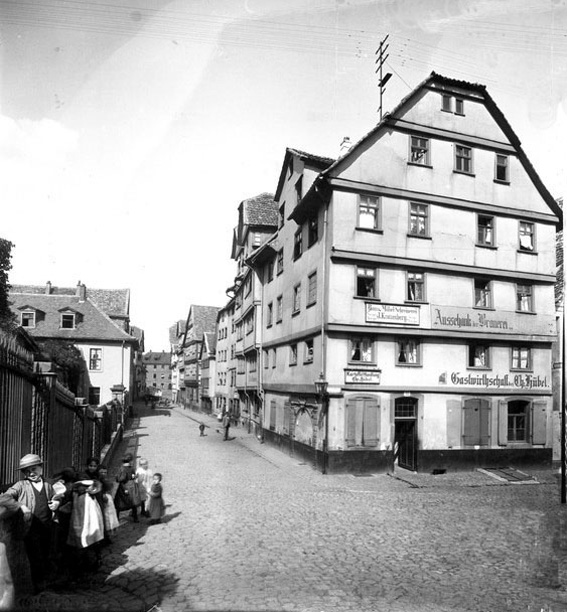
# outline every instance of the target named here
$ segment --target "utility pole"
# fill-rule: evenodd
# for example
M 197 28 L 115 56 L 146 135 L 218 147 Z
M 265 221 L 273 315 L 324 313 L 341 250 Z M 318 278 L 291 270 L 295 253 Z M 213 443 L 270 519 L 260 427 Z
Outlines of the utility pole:
M 389 46 L 386 42 L 389 37 L 389 33 L 380 43 L 379 48 L 375 51 L 375 55 L 377 55 L 375 62 L 377 65 L 375 72 L 379 74 L 379 83 L 378 83 L 380 94 L 380 103 L 379 110 L 380 120 L 382 120 L 383 112 L 383 94 L 385 90 L 385 85 L 392 76 L 392 73 L 383 74 L 383 66 L 389 56 L 386 52 Z

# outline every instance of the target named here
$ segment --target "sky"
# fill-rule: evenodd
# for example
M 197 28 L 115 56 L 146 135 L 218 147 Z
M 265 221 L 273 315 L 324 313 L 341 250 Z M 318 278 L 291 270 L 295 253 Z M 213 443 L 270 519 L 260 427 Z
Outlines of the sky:
M 14 243 L 9 283 L 73 287 L 80 281 L 95 289 L 131 289 L 131 323 L 145 330 L 145 350 L 169 350 L 168 327 L 187 316 L 191 304 L 224 306 L 237 269 L 230 255 L 239 202 L 264 192 L 274 193 L 287 146 L 335 158 L 345 135 L 355 142 L 378 123 L 379 92 L 375 61 L 379 44 L 387 35 L 388 57 L 383 70 L 393 73 L 384 93 L 384 113 L 390 110 L 433 71 L 448 77 L 484 84 L 520 139 L 526 153 L 553 197 L 564 197 L 567 184 L 564 140 L 567 135 L 567 0 L 238 0 L 0 0 L 0 237 Z

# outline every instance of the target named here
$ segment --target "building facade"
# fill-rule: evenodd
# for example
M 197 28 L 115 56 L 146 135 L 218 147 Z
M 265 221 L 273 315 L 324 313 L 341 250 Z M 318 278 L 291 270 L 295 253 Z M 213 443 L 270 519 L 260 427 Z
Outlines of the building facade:
M 159 352 L 149 351 L 143 355 L 142 362 L 145 375 L 145 393 L 150 396 L 170 400 L 172 399 L 172 382 L 171 353 L 163 351 Z
M 555 337 L 555 233 L 561 218 L 559 207 L 540 180 L 514 132 L 484 87 L 432 74 L 337 162 L 288 149 L 275 198 L 279 211 L 279 227 L 275 235 L 247 259 L 261 282 L 260 358 L 263 428 L 266 439 L 309 456 L 325 471 L 386 471 L 397 465 L 419 471 L 512 465 L 549 465 L 552 457 L 552 343 Z

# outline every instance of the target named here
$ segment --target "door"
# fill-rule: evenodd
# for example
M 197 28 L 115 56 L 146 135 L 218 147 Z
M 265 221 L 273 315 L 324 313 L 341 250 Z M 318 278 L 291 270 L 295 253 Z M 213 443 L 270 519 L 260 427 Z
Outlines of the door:
M 395 433 L 394 440 L 396 452 L 395 459 L 397 458 L 400 467 L 413 471 L 417 471 L 417 398 L 404 397 L 395 399 Z

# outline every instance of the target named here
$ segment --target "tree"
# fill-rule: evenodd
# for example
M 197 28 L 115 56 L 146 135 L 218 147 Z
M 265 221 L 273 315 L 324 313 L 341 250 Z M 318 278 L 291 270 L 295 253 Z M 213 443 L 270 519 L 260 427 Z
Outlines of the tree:
M 5 329 L 13 329 L 15 322 L 15 317 L 10 308 L 9 298 L 9 292 L 10 286 L 8 280 L 8 271 L 12 268 L 11 261 L 11 250 L 14 245 L 10 241 L 0 238 L 0 328 Z
M 78 393 L 82 373 L 84 370 L 84 360 L 81 351 L 71 343 L 64 340 L 52 339 L 39 343 L 42 351 L 54 363 L 62 369 L 63 381 L 74 394 Z

